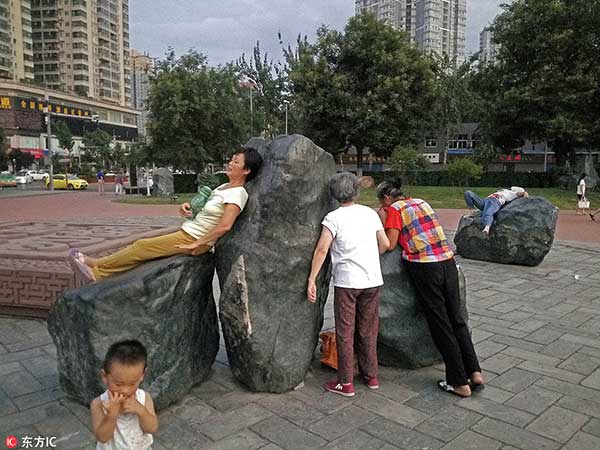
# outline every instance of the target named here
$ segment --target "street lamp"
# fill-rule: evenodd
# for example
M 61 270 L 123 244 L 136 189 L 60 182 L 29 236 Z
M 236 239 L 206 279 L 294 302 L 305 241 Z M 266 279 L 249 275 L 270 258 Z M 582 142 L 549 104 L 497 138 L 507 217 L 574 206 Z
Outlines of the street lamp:
M 283 103 L 285 107 L 285 134 L 287 137 L 288 133 L 288 106 L 290 102 L 287 100 L 283 100 Z
M 43 107 L 44 118 L 47 128 L 47 139 L 48 153 L 50 161 L 49 183 L 49 187 L 50 191 L 54 191 L 54 187 L 53 176 L 54 172 L 53 163 L 52 138 L 51 129 L 51 118 L 52 114 L 49 109 L 47 105 Z
M 250 121 L 251 135 L 255 134 L 254 133 L 253 120 L 253 90 L 256 89 L 260 95 L 262 93 L 262 89 L 256 81 L 252 78 L 246 75 L 242 75 L 239 81 L 239 85 L 242 87 L 248 87 L 250 90 L 250 98 L 249 96 L 250 104 Z

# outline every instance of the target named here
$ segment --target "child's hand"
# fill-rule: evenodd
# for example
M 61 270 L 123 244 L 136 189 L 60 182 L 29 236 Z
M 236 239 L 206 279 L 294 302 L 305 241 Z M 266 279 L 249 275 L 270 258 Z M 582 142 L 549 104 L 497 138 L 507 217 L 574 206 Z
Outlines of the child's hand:
M 123 405 L 123 412 L 129 414 L 134 414 L 139 415 L 143 412 L 144 408 L 142 404 L 138 402 L 137 398 L 134 395 L 124 400 Z
M 124 397 L 121 393 L 113 393 L 110 391 L 108 391 L 108 403 L 105 403 L 105 407 L 108 415 L 118 415 L 121 411 L 123 405 Z

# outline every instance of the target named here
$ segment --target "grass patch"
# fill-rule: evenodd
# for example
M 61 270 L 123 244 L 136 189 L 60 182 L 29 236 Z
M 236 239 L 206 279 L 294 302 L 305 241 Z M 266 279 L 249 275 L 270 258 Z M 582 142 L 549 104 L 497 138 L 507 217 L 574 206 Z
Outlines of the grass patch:
M 410 196 L 420 198 L 430 203 L 433 208 L 442 209 L 465 209 L 466 207 L 463 197 L 463 193 L 466 188 L 441 186 L 407 186 L 406 191 Z M 543 197 L 561 209 L 574 211 L 576 207 L 576 197 L 574 192 L 553 188 L 533 188 L 528 191 L 530 195 Z M 152 205 L 153 204 L 162 205 L 173 204 L 170 197 L 125 196 L 113 201 L 120 203 Z M 372 207 L 380 206 L 376 196 L 375 188 L 363 189 L 357 202 Z M 600 207 L 600 192 L 593 192 L 588 194 L 592 210 Z M 497 189 L 492 187 L 469 188 L 481 197 L 485 197 Z M 179 196 L 175 203 L 179 204 L 190 201 L 195 194 L 175 194 Z
M 466 189 L 470 189 L 478 195 L 484 197 L 494 192 L 498 188 L 488 187 L 467 188 L 440 186 L 406 186 L 406 192 L 408 195 L 426 200 L 435 209 L 466 209 L 463 194 Z M 533 188 L 528 190 L 530 195 L 543 197 L 564 211 L 569 210 L 574 211 L 577 205 L 576 196 L 574 192 L 564 190 L 556 188 Z M 374 207 L 380 206 L 376 197 L 375 188 L 370 188 L 362 191 L 359 199 L 359 203 Z M 600 207 L 600 192 L 593 192 L 586 195 L 590 201 L 592 210 Z

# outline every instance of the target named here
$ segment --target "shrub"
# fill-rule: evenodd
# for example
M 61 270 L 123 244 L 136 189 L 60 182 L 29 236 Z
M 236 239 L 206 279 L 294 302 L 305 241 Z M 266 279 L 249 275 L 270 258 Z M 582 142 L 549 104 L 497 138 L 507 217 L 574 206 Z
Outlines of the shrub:
M 454 184 L 459 186 L 468 185 L 471 181 L 480 179 L 482 174 L 482 167 L 466 157 L 452 161 L 448 166 L 448 176 L 453 183 Z

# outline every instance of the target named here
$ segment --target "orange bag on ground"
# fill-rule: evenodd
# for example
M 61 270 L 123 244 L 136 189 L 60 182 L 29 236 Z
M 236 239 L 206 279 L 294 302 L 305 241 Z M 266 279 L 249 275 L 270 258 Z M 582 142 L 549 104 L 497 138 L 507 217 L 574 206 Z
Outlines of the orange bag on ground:
M 321 351 L 322 353 L 321 360 L 320 358 L 321 363 L 330 367 L 337 370 L 338 366 L 338 356 L 337 351 L 335 331 L 328 331 L 320 333 L 320 337 L 322 341 Z

